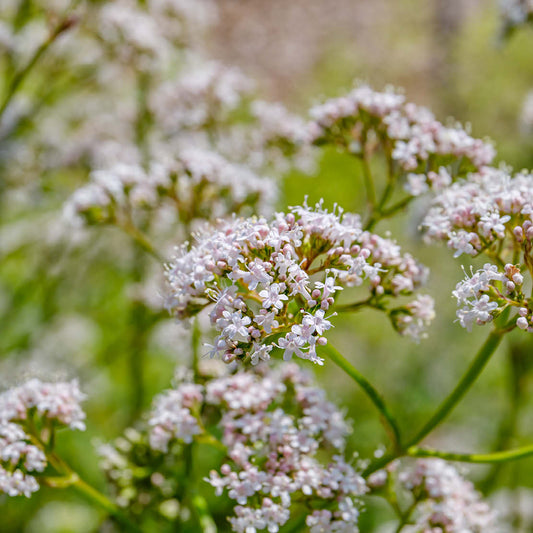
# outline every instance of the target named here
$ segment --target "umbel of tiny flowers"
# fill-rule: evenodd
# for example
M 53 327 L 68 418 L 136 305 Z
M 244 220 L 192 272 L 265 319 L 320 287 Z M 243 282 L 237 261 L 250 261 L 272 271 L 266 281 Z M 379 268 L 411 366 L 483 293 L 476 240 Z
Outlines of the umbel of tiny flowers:
M 319 202 L 313 209 L 305 205 L 291 208 L 289 214 L 278 213 L 269 221 L 263 218 L 234 218 L 198 233 L 192 246 L 187 244 L 177 248 L 176 254 L 167 266 L 168 294 L 167 307 L 181 319 L 193 316 L 206 306 L 211 306 L 210 319 L 218 334 L 210 350 L 210 356 L 219 355 L 226 363 L 237 359 L 255 364 L 261 360 L 267 360 L 275 347 L 283 349 L 285 361 L 294 355 L 321 364 L 316 348 L 327 343 L 325 334 L 331 327 L 332 307 L 339 292 L 345 287 L 367 284 L 370 296 L 354 307 L 368 305 L 388 312 L 400 332 L 419 338 L 433 314 L 432 299 L 420 299 L 401 307 L 402 319 L 398 319 L 399 309 L 391 309 L 389 300 L 405 295 L 410 295 L 426 281 L 428 271 L 408 254 L 403 254 L 395 242 L 363 230 L 359 218 L 338 209 L 328 213 Z
M 380 202 L 381 210 L 391 194 L 397 179 L 403 180 L 405 190 L 412 197 L 418 196 L 431 188 L 438 191 L 446 187 L 457 178 L 491 163 L 495 154 L 494 148 L 487 142 L 472 137 L 464 128 L 457 124 L 446 126 L 437 120 L 429 110 L 406 101 L 405 96 L 390 88 L 378 93 L 365 85 L 360 85 L 344 96 L 332 99 L 311 109 L 310 113 L 312 121 L 308 127 L 315 144 L 331 144 L 363 159 L 365 175 L 369 173 L 368 157 L 380 150 L 387 158 L 389 183 Z
M 48 463 L 48 453 L 52 452 L 56 430 L 65 427 L 76 430 L 85 430 L 85 415 L 79 404 L 86 397 L 79 389 L 77 381 L 54 383 L 44 383 L 37 379 L 33 379 L 21 385 L 8 390 L 0 395 L 0 491 L 11 496 L 24 495 L 28 497 L 40 488 L 36 476 L 43 472 Z
M 464 280 L 458 283 L 453 293 L 458 303 L 457 316 L 461 326 L 470 331 L 473 324 L 481 325 L 491 322 L 505 310 L 515 309 L 516 325 L 521 329 L 531 331 L 530 321 L 531 317 L 528 300 L 523 290 L 523 277 L 518 266 L 506 264 L 503 271 L 499 271 L 497 266 L 487 263 L 483 268 L 466 275 Z
M 288 111 L 283 105 L 256 99 L 254 92 L 255 83 L 237 68 L 193 54 L 187 65 L 175 78 L 163 82 L 149 94 L 149 108 L 152 114 L 152 128 L 167 141 L 171 140 L 181 145 L 208 146 L 234 162 L 238 162 L 257 170 L 267 170 L 278 175 L 287 171 L 293 164 L 304 171 L 312 167 L 311 137 L 306 121 Z
M 157 73 L 166 68 L 177 48 L 193 45 L 217 19 L 216 3 L 211 0 L 178 1 L 172 0 L 150 0 L 141 3 L 134 0 L 118 0 L 110 3 L 105 3 L 93 12 L 89 23 L 92 30 L 98 37 L 104 50 L 110 58 L 130 68 L 134 66 L 138 71 Z
M 404 533 L 428 533 L 432 532 L 447 533 L 467 532 L 472 533 L 495 533 L 499 531 L 497 515 L 483 499 L 470 481 L 466 480 L 453 464 L 438 458 L 407 460 L 394 461 L 386 469 L 375 472 L 368 479 L 368 485 L 372 491 L 383 494 L 393 505 L 398 515 L 400 522 L 396 531 Z
M 186 131 L 218 129 L 230 119 L 233 112 L 242 107 L 246 98 L 250 98 L 254 87 L 252 80 L 246 76 L 236 67 L 229 67 L 217 61 L 199 61 L 197 57 L 193 57 L 193 61 L 176 79 L 162 83 L 152 94 L 150 98 L 150 105 L 155 119 L 165 134 L 171 136 Z
M 485 324 L 506 310 L 510 313 L 514 310 L 516 325 L 521 329 L 531 331 L 532 308 L 524 289 L 533 272 L 532 244 L 533 240 L 533 176 L 525 171 L 514 176 L 505 168 L 498 169 L 487 167 L 480 172 L 470 175 L 468 179 L 457 182 L 436 197 L 422 225 L 427 242 L 444 241 L 453 250 L 455 258 L 465 253 L 472 256 L 484 255 L 491 261 L 478 271 L 466 275 L 466 279 L 458 284 L 454 293 L 459 305 L 458 316 L 461 325 L 469 329 L 473 323 Z
M 130 233 L 143 226 L 143 221 L 157 216 L 160 211 L 165 209 L 175 213 L 174 222 L 181 222 L 187 226 L 199 220 L 212 220 L 234 213 L 250 214 L 255 213 L 270 213 L 277 196 L 277 186 L 271 179 L 259 177 L 246 167 L 231 163 L 217 153 L 200 149 L 189 148 L 181 150 L 177 158 L 162 157 L 146 171 L 138 164 L 117 164 L 107 169 L 93 171 L 90 176 L 91 182 L 74 193 L 65 206 L 65 214 L 68 219 L 81 224 L 115 224 Z
M 235 516 L 229 519 L 233 530 L 239 533 L 266 530 L 273 533 L 290 520 L 294 501 L 307 504 L 310 509 L 321 509 L 307 511 L 306 524 L 314 531 L 356 531 L 359 512 L 357 498 L 367 492 L 365 482 L 354 467 L 344 459 L 345 440 L 350 429 L 341 412 L 325 398 L 324 391 L 314 386 L 309 376 L 292 363 L 277 369 L 262 365 L 257 372 L 241 372 L 209 381 L 205 386 L 183 383 L 159 396 L 155 401 L 149 420 L 151 448 L 170 454 L 174 443 L 208 442 L 205 427 L 216 425 L 226 451 L 226 459 L 220 468 L 211 472 L 206 480 L 220 496 L 224 491 L 235 504 Z

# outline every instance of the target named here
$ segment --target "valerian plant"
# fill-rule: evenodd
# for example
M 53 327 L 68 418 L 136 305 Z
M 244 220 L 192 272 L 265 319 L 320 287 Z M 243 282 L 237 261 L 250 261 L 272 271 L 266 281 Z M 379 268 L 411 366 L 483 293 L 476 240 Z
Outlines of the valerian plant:
M 116 531 L 199 531 L 344 533 L 358 531 L 371 496 L 384 499 L 395 514 L 396 533 L 485 533 L 499 530 L 499 517 L 452 462 L 499 464 L 533 455 L 533 446 L 476 453 L 454 453 L 420 446 L 462 400 L 506 335 L 514 330 L 533 331 L 533 306 L 530 293 L 533 282 L 533 176 L 493 167 L 494 147 L 456 123 L 444 124 L 396 90 L 377 91 L 359 84 L 346 95 L 313 107 L 307 120 L 259 97 L 252 82 L 240 71 L 201 55 L 201 35 L 216 19 L 216 5 L 208 0 L 122 0 L 108 3 L 10 2 L 2 7 L 7 80 L 0 107 L 3 178 L 0 193 L 12 189 L 18 174 L 76 172 L 84 182 L 64 201 L 63 221 L 84 242 L 105 225 L 120 230 L 132 239 L 130 280 L 147 285 L 154 263 L 167 278 L 158 310 L 134 296 L 130 301 L 131 337 L 126 340 L 133 397 L 132 426 L 110 443 L 96 446 L 109 490 L 93 488 L 62 455 L 61 438 L 64 429 L 83 430 L 88 422 L 80 404 L 86 397 L 75 380 L 47 382 L 34 378 L 0 394 L 0 494 L 30 497 L 39 490 L 72 488 L 102 510 Z M 455 288 L 460 326 L 491 324 L 491 331 L 455 387 L 415 435 L 408 438 L 382 394 L 328 339 L 339 314 L 372 310 L 383 312 L 396 332 L 420 343 L 436 315 L 432 296 L 420 292 L 430 272 L 386 232 L 379 232 L 380 222 L 403 212 L 424 194 L 430 203 L 421 227 L 427 242 L 445 241 L 455 257 L 483 255 L 488 262 L 480 269 L 464 267 L 465 278 Z M 366 211 L 360 214 L 347 213 L 340 207 L 304 203 L 277 211 L 281 179 L 294 166 L 310 168 L 324 145 L 358 160 L 366 192 Z M 327 398 L 327 394 L 307 372 L 334 363 L 369 397 L 386 431 L 388 443 L 370 458 L 356 452 L 348 438 L 361 427 Z M 180 340 L 177 352 L 190 340 L 191 361 L 178 365 L 173 387 L 156 395 L 144 415 L 147 334 L 165 317 L 163 306 L 191 329 Z M 89 82 L 94 90 L 86 101 L 77 84 L 69 85 L 65 98 L 53 93 L 48 103 L 39 93 L 25 99 L 21 88 L 49 58 L 61 72 Z M 41 41 L 21 50 L 21 40 L 33 22 L 46 30 Z M 82 62 L 71 49 L 84 43 L 92 53 Z M 383 175 L 376 173 L 376 160 L 383 162 Z

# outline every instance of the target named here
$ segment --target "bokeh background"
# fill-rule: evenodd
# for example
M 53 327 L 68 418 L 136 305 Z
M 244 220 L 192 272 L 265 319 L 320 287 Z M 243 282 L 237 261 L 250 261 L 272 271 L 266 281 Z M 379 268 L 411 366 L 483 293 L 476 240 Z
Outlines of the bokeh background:
M 208 53 L 254 77 L 264 98 L 282 100 L 292 111 L 304 113 L 310 105 L 349 89 L 354 79 L 370 83 L 376 90 L 390 84 L 404 88 L 409 100 L 430 107 L 441 121 L 450 116 L 471 125 L 474 136 L 493 138 L 500 160 L 517 169 L 533 167 L 533 132 L 523 105 L 533 85 L 533 29 L 524 28 L 502 41 L 498 4 L 493 0 L 219 0 L 220 20 L 208 36 Z M 58 172 L 24 177 L 25 186 L 2 191 L 0 230 L 0 387 L 5 388 L 30 376 L 62 379 L 78 376 L 87 394 L 88 431 L 84 434 L 65 434 L 60 446 L 63 454 L 90 482 L 104 489 L 104 479 L 96 467 L 95 441 L 116 438 L 157 393 L 169 385 L 176 363 L 186 363 L 190 353 L 185 333 L 170 318 L 149 331 L 138 331 L 131 308 L 131 295 L 137 288 L 132 267 L 132 248 L 127 238 L 112 229 L 93 229 L 80 245 L 60 239 L 61 228 L 44 222 L 87 177 L 81 172 Z M 424 205 L 416 205 L 410 214 L 389 225 L 383 224 L 404 247 L 432 269 L 428 290 L 436 300 L 437 317 L 427 338 L 417 345 L 396 335 L 383 317 L 370 311 L 338 319 L 330 340 L 382 391 L 406 431 L 414 433 L 459 378 L 488 331 L 479 327 L 470 334 L 455 323 L 455 303 L 450 293 L 462 276 L 461 265 L 447 250 L 423 245 L 416 230 Z M 533 439 L 533 339 L 515 331 L 506 340 L 468 396 L 426 443 L 455 451 L 480 451 L 525 444 Z M 29 500 L 0 498 L 0 531 L 32 533 L 97 531 L 101 516 L 72 493 L 41 490 Z M 348 211 L 359 211 L 365 205 L 359 166 L 347 156 L 326 151 L 312 177 L 293 171 L 284 181 L 279 208 L 322 198 L 330 205 L 337 201 Z M 533 463 L 532 459 L 495 469 L 488 467 L 470 468 L 471 477 L 489 493 L 498 510 L 513 517 L 512 531 L 533 532 Z M 354 422 L 353 447 L 368 457 L 385 440 L 375 412 L 364 395 L 332 364 L 316 370 L 317 378 Z M 387 519 L 389 511 L 369 498 L 360 531 L 373 531 L 374 525 Z M 142 360 L 142 390 L 136 389 L 131 369 L 133 353 Z

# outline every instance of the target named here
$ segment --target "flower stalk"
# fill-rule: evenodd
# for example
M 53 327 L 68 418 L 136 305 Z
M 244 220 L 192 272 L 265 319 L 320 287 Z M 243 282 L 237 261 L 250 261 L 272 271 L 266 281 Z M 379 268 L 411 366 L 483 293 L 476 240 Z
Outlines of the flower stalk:
M 463 376 L 454 389 L 442 403 L 437 410 L 423 427 L 410 442 L 409 447 L 421 442 L 426 436 L 446 418 L 457 405 L 475 382 L 498 347 L 505 333 L 503 330 L 495 329 L 489 335 L 487 339 L 477 353 L 467 371 Z
M 381 414 L 381 420 L 393 444 L 394 449 L 398 454 L 402 449 L 400 429 L 394 417 L 387 406 L 382 396 L 368 380 L 337 350 L 328 343 L 322 349 L 333 362 L 338 366 L 359 385 L 371 401 Z
M 407 450 L 407 455 L 414 457 L 435 457 L 450 461 L 454 461 L 471 463 L 490 464 L 503 463 L 527 458 L 533 455 L 533 445 L 529 445 L 520 448 L 483 454 L 469 454 L 450 452 L 424 448 L 419 448 L 415 446 L 411 447 Z

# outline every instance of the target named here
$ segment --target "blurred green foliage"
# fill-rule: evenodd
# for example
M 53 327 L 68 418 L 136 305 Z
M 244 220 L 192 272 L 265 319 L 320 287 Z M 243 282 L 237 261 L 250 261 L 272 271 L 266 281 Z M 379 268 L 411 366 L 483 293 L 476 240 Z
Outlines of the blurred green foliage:
M 66 173 L 57 174 L 30 177 L 38 186 L 33 189 L 32 209 L 13 219 L 5 205 L 0 232 L 0 359 L 0 379 L 5 387 L 24 376 L 14 375 L 13 368 L 20 369 L 41 349 L 46 332 L 52 330 L 61 316 L 81 317 L 93 326 L 94 336 L 75 361 L 65 360 L 67 376 L 76 373 L 89 397 L 87 402 L 88 430 L 82 434 L 65 434 L 60 444 L 62 455 L 91 483 L 105 491 L 104 477 L 95 466 L 97 460 L 92 442 L 95 437 L 105 440 L 118 436 L 131 420 L 131 406 L 139 391 L 131 386 L 130 349 L 140 332 L 134 329 L 128 292 L 132 279 L 131 261 L 136 252 L 128 238 L 110 229 L 95 229 L 82 248 L 63 249 L 60 245 L 42 246 L 41 219 L 57 208 L 85 177 Z M 431 40 L 430 27 L 422 27 L 416 13 L 422 2 L 408 2 L 413 18 L 390 27 L 377 21 L 375 31 L 383 34 L 383 46 L 398 46 L 405 50 L 399 62 L 397 53 L 378 64 L 367 56 L 347 57 L 342 53 L 342 43 L 333 43 L 309 77 L 309 84 L 291 93 L 291 100 L 301 109 L 318 95 L 340 94 L 354 77 L 370 81 L 378 88 L 384 83 L 407 85 L 409 99 L 418 101 L 408 90 L 417 87 L 423 103 L 436 107 L 440 119 L 451 115 L 464 122 L 471 122 L 475 136 L 489 135 L 496 143 L 498 158 L 517 168 L 533 167 L 533 134 L 524 134 L 519 127 L 520 108 L 527 91 L 533 88 L 533 30 L 518 31 L 508 42 L 497 45 L 496 11 L 491 2 L 465 19 L 451 41 L 451 74 L 446 86 L 428 91 L 427 72 L 417 72 L 419 48 Z M 487 332 L 480 328 L 469 334 L 454 323 L 456 305 L 449 294 L 462 275 L 460 264 L 447 250 L 423 246 L 418 235 L 416 215 L 381 224 L 413 255 L 432 268 L 428 292 L 435 297 L 438 316 L 427 339 L 416 345 L 393 334 L 390 324 L 380 315 L 371 311 L 339 318 L 330 339 L 383 393 L 408 435 L 414 433 L 458 379 Z M 532 437 L 532 343 L 521 332 L 510 335 L 469 395 L 428 442 L 459 451 L 487 451 L 501 439 L 509 446 L 527 443 Z M 100 516 L 73 493 L 42 490 L 29 499 L 0 497 L 2 533 L 96 532 Z M 286 178 L 280 208 L 301 203 L 305 195 L 311 204 L 323 197 L 327 206 L 338 203 L 348 211 L 360 211 L 364 206 L 361 171 L 356 161 L 331 150 L 325 153 L 314 178 L 294 172 Z M 313 369 L 333 400 L 345 407 L 354 424 L 352 447 L 367 455 L 386 440 L 375 412 L 366 397 L 335 366 Z M 176 363 L 182 361 L 189 348 L 176 343 L 171 352 L 149 341 L 145 348 L 142 378 L 145 390 L 139 407 L 146 409 L 154 395 L 168 386 Z M 503 485 L 533 487 L 533 460 L 504 466 L 494 480 L 493 489 Z M 390 511 L 369 499 L 366 503 L 369 512 L 361 516 L 361 531 L 368 531 Z M 520 394 L 516 435 L 505 435 L 517 388 Z M 19 245 L 13 233 L 25 224 L 32 238 Z M 475 479 L 486 480 L 490 467 L 472 468 Z M 24 88 L 30 92 L 37 78 Z M 55 518 L 56 526 L 50 524 L 51 513 Z

